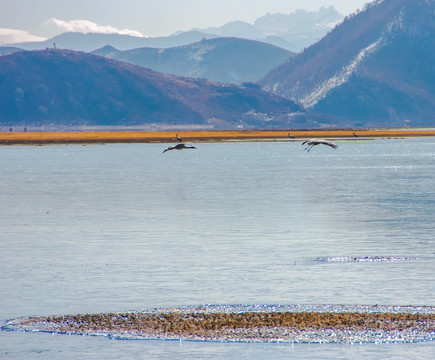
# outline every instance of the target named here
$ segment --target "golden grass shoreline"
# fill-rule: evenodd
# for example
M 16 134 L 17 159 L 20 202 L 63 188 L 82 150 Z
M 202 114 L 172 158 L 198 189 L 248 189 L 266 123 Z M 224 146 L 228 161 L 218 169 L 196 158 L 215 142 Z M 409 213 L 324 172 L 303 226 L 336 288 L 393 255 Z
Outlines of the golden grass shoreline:
M 266 140 L 280 140 L 312 138 L 351 138 L 355 139 L 362 138 L 385 137 L 418 137 L 435 136 L 435 129 L 414 129 L 403 128 L 399 129 L 335 130 L 231 130 L 179 131 L 178 135 L 187 142 L 245 141 Z M 71 144 L 78 143 L 82 144 L 105 143 L 156 143 L 177 142 L 175 131 L 74 131 L 70 132 L 0 132 L 0 145 L 37 145 L 60 144 Z

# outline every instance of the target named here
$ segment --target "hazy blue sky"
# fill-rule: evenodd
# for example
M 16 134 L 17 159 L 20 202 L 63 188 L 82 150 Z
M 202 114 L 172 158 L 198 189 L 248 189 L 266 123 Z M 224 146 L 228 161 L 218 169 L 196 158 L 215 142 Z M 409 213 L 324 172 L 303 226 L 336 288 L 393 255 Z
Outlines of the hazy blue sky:
M 0 0 L 0 40 L 5 43 L 4 37 L 11 29 L 16 30 L 23 36 L 49 37 L 69 30 L 78 29 L 82 31 L 119 32 L 142 36 L 162 36 L 169 35 L 179 30 L 188 30 L 194 28 L 205 28 L 213 26 L 220 26 L 230 21 L 240 20 L 252 23 L 258 18 L 268 13 L 278 13 L 289 14 L 297 9 L 316 10 L 323 6 L 327 7 L 332 5 L 340 12 L 345 15 L 363 7 L 367 0 L 219 0 Z

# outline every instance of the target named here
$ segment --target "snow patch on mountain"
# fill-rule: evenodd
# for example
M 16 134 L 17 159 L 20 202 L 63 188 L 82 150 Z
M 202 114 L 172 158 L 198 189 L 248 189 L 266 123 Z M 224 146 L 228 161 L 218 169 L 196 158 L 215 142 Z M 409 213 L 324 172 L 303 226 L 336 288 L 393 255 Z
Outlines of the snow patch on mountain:
M 322 83 L 306 96 L 299 100 L 303 105 L 307 109 L 311 108 L 317 104 L 321 100 L 326 97 L 329 92 L 335 88 L 340 86 L 346 82 L 347 82 L 351 75 L 357 70 L 360 63 L 369 55 L 374 53 L 383 46 L 384 42 L 384 38 L 381 36 L 378 40 L 370 44 L 359 52 L 352 60 L 349 64 L 345 66 L 338 72 L 333 76 L 327 80 Z

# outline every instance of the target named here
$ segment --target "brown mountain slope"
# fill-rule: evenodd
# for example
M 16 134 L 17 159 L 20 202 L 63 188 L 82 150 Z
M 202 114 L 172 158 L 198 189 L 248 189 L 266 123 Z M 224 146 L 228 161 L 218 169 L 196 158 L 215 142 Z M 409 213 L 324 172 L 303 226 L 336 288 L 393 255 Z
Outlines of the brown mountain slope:
M 205 125 L 215 121 L 226 127 L 235 127 L 243 119 L 247 120 L 246 113 L 255 113 L 268 114 L 268 123 L 263 122 L 265 117 L 249 117 L 251 127 L 263 127 L 282 119 L 284 114 L 301 110 L 300 106 L 289 100 L 273 95 L 268 94 L 255 87 L 243 87 L 173 76 L 159 73 L 147 69 L 89 54 L 65 50 L 49 49 L 41 51 L 20 52 L 0 58 L 0 125 L 5 124 L 10 125 L 23 124 L 39 126 L 46 125 L 76 126 L 80 125 L 113 126 L 125 126 L 149 124 L 190 124 Z

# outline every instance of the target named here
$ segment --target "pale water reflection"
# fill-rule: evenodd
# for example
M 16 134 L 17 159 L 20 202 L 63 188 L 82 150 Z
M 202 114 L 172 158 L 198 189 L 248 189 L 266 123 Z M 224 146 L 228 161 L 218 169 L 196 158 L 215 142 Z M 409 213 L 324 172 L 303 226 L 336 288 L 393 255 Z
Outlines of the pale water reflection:
M 432 275 L 435 271 L 434 219 L 435 201 L 435 138 L 336 141 L 338 149 L 315 147 L 307 155 L 299 141 L 244 143 L 196 143 L 197 150 L 162 153 L 167 144 L 128 144 L 81 146 L 24 146 L 0 147 L 0 217 L 2 256 L 0 267 L 0 319 L 31 315 L 137 310 L 158 307 L 206 304 L 320 304 L 329 303 L 352 304 L 434 305 L 435 285 Z M 299 358 L 364 357 L 368 354 L 412 357 L 413 352 L 433 354 L 434 343 L 351 347 L 342 346 L 316 347 L 247 344 L 175 344 L 171 342 L 126 342 L 103 339 L 0 332 L 0 341 L 11 358 L 28 358 L 30 353 L 40 358 L 95 358 L 104 353 L 106 358 L 127 358 L 139 354 L 144 358 L 227 358 L 234 354 L 239 358 L 294 357 Z M 407 261 L 364 262 L 320 262 L 319 257 L 407 257 Z

